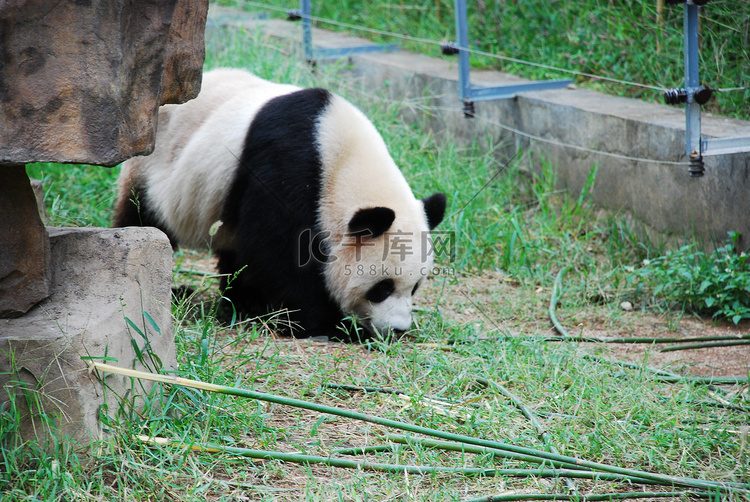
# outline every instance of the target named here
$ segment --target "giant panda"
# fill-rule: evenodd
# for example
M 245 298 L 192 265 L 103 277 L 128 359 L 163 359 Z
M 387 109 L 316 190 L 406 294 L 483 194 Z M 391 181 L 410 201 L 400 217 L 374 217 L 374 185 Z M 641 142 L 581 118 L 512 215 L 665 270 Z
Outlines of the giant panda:
M 122 165 L 114 226 L 154 226 L 164 231 L 175 248 L 211 249 L 217 257 L 223 293 L 238 311 L 252 313 L 287 308 L 294 336 L 328 335 L 343 337 L 341 327 L 354 319 L 367 335 L 403 332 L 411 328 L 412 297 L 433 267 L 431 231 L 443 220 L 447 199 L 441 192 L 421 200 L 416 199 L 373 124 L 352 103 L 322 88 L 303 88 L 266 81 L 241 69 L 217 69 L 204 74 L 200 96 L 184 104 L 160 107 L 155 147 L 151 155 L 132 158 Z

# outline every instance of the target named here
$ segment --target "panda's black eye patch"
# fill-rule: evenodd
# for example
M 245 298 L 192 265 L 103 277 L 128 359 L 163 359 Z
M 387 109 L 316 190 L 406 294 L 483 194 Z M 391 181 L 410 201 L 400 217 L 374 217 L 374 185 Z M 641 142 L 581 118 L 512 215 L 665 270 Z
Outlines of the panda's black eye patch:
M 391 279 L 384 279 L 377 283 L 369 289 L 365 296 L 367 300 L 373 303 L 380 303 L 387 299 L 395 290 L 395 282 Z

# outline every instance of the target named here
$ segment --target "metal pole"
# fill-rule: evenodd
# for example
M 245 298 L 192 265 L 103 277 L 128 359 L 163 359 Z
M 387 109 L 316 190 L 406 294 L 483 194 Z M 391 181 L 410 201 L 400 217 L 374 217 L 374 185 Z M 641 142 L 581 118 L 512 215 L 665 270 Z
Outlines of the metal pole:
M 685 88 L 687 92 L 686 117 L 686 154 L 691 158 L 691 164 L 689 170 L 692 177 L 701 177 L 704 172 L 702 157 L 701 142 L 700 104 L 694 99 L 695 90 L 700 86 L 699 73 L 698 29 L 699 7 L 690 0 L 685 4 L 684 17 L 684 56 L 685 78 Z
M 467 50 L 469 46 L 468 37 L 468 25 L 466 0 L 455 0 L 456 32 L 459 51 L 459 96 L 462 101 L 471 100 L 471 86 L 469 68 L 469 53 Z
M 305 59 L 308 63 L 312 63 L 314 59 L 313 55 L 312 32 L 311 7 L 311 0 L 300 0 L 300 11 L 302 16 L 303 38 L 303 47 Z

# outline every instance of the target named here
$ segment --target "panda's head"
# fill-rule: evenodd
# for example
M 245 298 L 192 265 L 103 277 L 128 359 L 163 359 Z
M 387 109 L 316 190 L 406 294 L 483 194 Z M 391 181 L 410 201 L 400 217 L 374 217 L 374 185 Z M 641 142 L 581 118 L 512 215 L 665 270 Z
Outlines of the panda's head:
M 443 220 L 446 206 L 446 195 L 438 193 L 422 200 L 417 199 L 390 154 L 383 139 L 372 123 L 353 104 L 333 94 L 331 100 L 316 121 L 316 140 L 322 168 L 322 179 L 318 217 L 319 229 L 324 233 L 327 256 L 323 268 L 326 288 L 331 298 L 345 315 L 354 315 L 362 326 L 372 333 L 402 332 L 411 328 L 412 297 L 431 271 L 434 256 L 430 232 Z
M 412 322 L 412 298 L 432 271 L 434 255 L 431 232 L 443 219 L 446 206 L 445 194 L 437 193 L 423 200 L 412 199 L 414 203 L 397 211 L 391 208 L 378 206 L 358 208 L 348 221 L 347 231 L 326 267 L 326 275 L 329 289 L 337 302 L 345 313 L 354 315 L 360 324 L 372 334 L 386 335 L 410 330 Z

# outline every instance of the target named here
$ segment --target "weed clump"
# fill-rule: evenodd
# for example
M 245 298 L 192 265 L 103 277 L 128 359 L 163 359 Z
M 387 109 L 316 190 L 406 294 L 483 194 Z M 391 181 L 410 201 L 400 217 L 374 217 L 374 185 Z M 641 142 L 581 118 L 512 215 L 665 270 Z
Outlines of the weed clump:
M 745 319 L 750 319 L 750 265 L 747 252 L 737 252 L 736 246 L 739 236 L 732 232 L 726 244 L 709 254 L 696 249 L 695 244 L 687 245 L 651 260 L 644 260 L 642 267 L 633 271 L 632 279 L 640 290 L 652 297 L 652 301 L 659 305 L 673 306 L 702 315 L 710 315 L 714 318 L 730 320 L 736 324 Z

